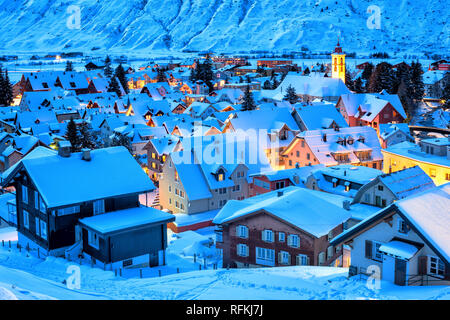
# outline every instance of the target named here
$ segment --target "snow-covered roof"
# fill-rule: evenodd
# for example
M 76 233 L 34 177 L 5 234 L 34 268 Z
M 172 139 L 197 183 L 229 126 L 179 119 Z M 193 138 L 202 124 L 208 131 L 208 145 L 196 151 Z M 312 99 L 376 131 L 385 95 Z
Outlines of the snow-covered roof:
M 359 126 L 355 127 L 351 127 L 341 128 L 337 131 L 333 129 L 314 130 L 301 132 L 297 136 L 304 139 L 314 155 L 320 163 L 330 166 L 339 164 L 332 155 L 339 152 L 340 153 L 349 154 L 349 162 L 355 164 L 360 162 L 355 153 L 359 151 L 372 151 L 372 160 L 374 161 L 383 159 L 381 152 L 381 146 L 375 129 L 367 126 Z M 348 144 L 342 145 L 337 142 L 341 140 L 347 140 L 351 137 L 353 140 L 353 144 Z M 322 141 L 325 134 L 326 136 L 326 141 Z M 291 144 L 296 143 L 295 139 Z
M 435 187 L 433 180 L 418 166 L 413 166 L 415 167 L 411 167 L 385 175 L 381 175 L 379 179 L 387 188 L 393 192 L 398 199 L 402 199 L 412 195 Z
M 446 156 L 441 156 L 433 154 L 422 152 L 420 146 L 415 144 L 408 141 L 406 141 L 399 143 L 395 144 L 383 150 L 383 152 L 386 152 L 399 155 L 405 157 L 413 159 L 421 162 L 435 164 L 446 167 L 450 168 L 450 163 Z
M 115 211 L 102 214 L 82 219 L 78 222 L 102 234 L 106 234 L 148 225 L 162 223 L 167 223 L 175 220 L 175 216 L 171 214 L 149 207 L 141 206 L 139 207 Z
M 422 239 L 435 250 L 438 255 L 445 260 L 447 264 L 450 264 L 450 182 L 449 183 L 436 187 L 395 202 L 388 207 L 377 212 L 371 215 L 356 225 L 342 233 L 332 240 L 332 246 L 347 241 L 352 238 L 365 228 L 369 227 L 397 208 L 398 211 L 417 231 Z
M 311 173 L 311 172 L 316 170 L 325 168 L 325 166 L 321 164 L 309 166 L 302 167 L 289 169 L 274 171 L 270 171 L 252 174 L 251 176 L 255 177 L 262 176 L 266 177 L 270 181 L 277 181 L 281 180 L 288 179 L 295 185 L 299 186 L 303 185 L 308 177 Z M 299 177 L 298 184 L 296 181 L 295 177 Z
M 321 198 L 322 192 L 292 186 L 286 188 L 260 195 L 240 201 L 230 200 L 220 211 L 213 221 L 216 224 L 225 224 L 257 212 L 265 211 L 317 237 L 320 237 L 327 234 L 338 225 L 348 220 L 351 216 L 349 212 Z M 278 194 L 283 191 L 282 195 Z
M 380 246 L 379 251 L 380 251 L 393 256 L 408 260 L 412 258 L 418 251 L 419 249 L 415 246 L 411 244 L 402 241 L 394 240 L 386 244 L 384 244 Z
M 180 159 L 184 159 L 187 155 L 189 161 L 185 162 L 181 161 L 174 161 L 174 165 L 177 172 L 180 180 L 183 185 L 188 199 L 192 201 L 203 199 L 208 199 L 213 197 L 209 189 L 205 178 L 203 174 L 200 166 L 194 162 L 194 156 L 191 150 L 186 150 L 173 154 Z M 195 183 L 191 182 L 195 181 Z
M 383 140 L 385 140 L 392 135 L 400 131 L 404 132 L 407 136 L 410 136 L 410 132 L 409 127 L 407 123 L 399 123 L 395 124 L 393 123 L 389 123 L 387 124 L 379 124 L 379 128 L 380 136 Z
M 113 147 L 91 151 L 91 161 L 82 160 L 82 153 L 74 153 L 68 158 L 55 154 L 23 159 L 17 169 L 22 168 L 27 172 L 49 208 L 75 204 L 83 202 L 129 194 L 147 192 L 155 189 L 154 185 L 125 147 Z M 5 178 L 7 183 L 14 178 L 16 169 Z
M 430 189 L 426 191 L 395 202 L 396 206 L 429 242 L 444 255 L 448 263 L 450 263 L 450 182 L 438 187 Z
M 366 121 L 371 122 L 385 107 L 389 102 L 395 110 L 406 120 L 407 116 L 399 97 L 395 94 L 388 94 L 384 91 L 380 93 L 362 93 L 358 94 L 354 93 L 350 93 L 341 95 L 341 99 L 348 115 L 356 117 Z M 361 108 L 362 113 L 358 112 Z
M 368 167 L 363 166 L 341 165 L 336 166 L 326 167 L 319 170 L 322 174 L 326 175 L 347 181 L 358 183 L 363 185 L 371 181 L 384 173 L 380 170 L 375 169 Z
M 166 135 L 165 137 L 157 138 L 155 138 L 149 141 L 150 145 L 151 143 L 158 154 L 159 155 L 167 155 L 173 152 L 175 149 L 179 141 L 179 137 L 171 135 Z
M 448 71 L 442 70 L 430 70 L 422 74 L 423 79 L 423 83 L 427 85 L 432 85 L 439 81 L 443 79 L 445 75 Z
M 287 108 L 279 108 L 275 107 L 270 109 L 236 112 L 234 117 L 229 120 L 233 129 L 236 130 L 253 130 L 264 129 L 270 132 L 274 130 L 280 130 L 285 124 L 290 130 L 297 131 L 301 131 L 291 114 Z
M 290 72 L 285 78 L 278 88 L 272 91 L 283 94 L 285 94 L 288 87 L 291 86 L 295 89 L 296 93 L 300 95 L 307 95 L 317 97 L 338 97 L 344 94 L 349 94 L 350 90 L 346 86 L 344 82 L 340 79 L 333 78 L 329 77 L 311 76 L 302 76 L 298 74 Z
M 333 104 L 329 103 L 322 103 L 320 104 L 316 104 L 304 106 L 300 105 L 295 105 L 295 110 L 300 118 L 304 124 L 307 130 L 313 130 L 320 129 L 329 128 L 334 121 L 339 127 L 348 127 L 347 123 L 344 118 L 337 110 Z

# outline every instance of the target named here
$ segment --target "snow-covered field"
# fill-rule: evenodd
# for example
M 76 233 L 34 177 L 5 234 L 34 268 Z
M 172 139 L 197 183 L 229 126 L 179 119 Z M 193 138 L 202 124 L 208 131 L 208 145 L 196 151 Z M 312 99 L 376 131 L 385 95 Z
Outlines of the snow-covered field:
M 347 269 L 323 267 L 293 267 L 228 270 L 224 269 L 213 270 L 210 266 L 207 270 L 176 273 L 160 277 L 156 275 L 150 278 L 135 278 L 115 277 L 114 273 L 85 265 L 80 266 L 81 274 L 81 290 L 69 290 L 63 282 L 70 276 L 65 272 L 72 263 L 60 258 L 49 258 L 42 260 L 19 251 L 0 246 L 0 300 L 11 299 L 61 299 L 65 300 L 88 299 L 143 299 L 164 300 L 169 299 L 186 300 L 193 299 L 214 300 L 264 300 L 268 299 L 277 300 L 344 299 L 450 299 L 450 287 L 437 286 L 423 287 L 401 287 L 381 281 L 381 289 L 372 288 L 366 284 L 366 280 L 355 277 L 347 280 Z M 185 262 L 182 252 L 188 257 L 191 252 L 185 245 L 188 241 L 203 240 L 212 232 L 210 228 L 196 233 L 190 232 L 183 238 L 175 239 L 171 237 L 168 253 L 169 257 L 178 255 L 179 263 L 185 267 L 189 265 L 191 256 Z M 10 230 L 0 229 L 0 239 L 11 238 Z M 169 268 L 175 268 L 174 261 L 169 259 Z

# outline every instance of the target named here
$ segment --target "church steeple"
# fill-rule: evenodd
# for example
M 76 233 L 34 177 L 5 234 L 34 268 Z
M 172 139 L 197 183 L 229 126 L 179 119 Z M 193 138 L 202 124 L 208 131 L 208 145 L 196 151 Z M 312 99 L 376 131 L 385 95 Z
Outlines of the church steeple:
M 341 46 L 340 45 L 340 40 L 338 36 L 338 38 L 337 45 L 334 50 L 335 51 L 331 54 L 332 56 L 332 78 L 341 79 L 345 84 L 345 75 L 346 71 L 345 64 L 345 56 L 346 56 Z

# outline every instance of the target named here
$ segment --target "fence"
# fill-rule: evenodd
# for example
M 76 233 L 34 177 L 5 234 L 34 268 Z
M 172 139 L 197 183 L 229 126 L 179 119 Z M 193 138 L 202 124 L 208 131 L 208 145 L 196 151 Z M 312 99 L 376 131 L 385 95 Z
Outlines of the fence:
M 434 275 L 426 274 L 415 274 L 413 275 L 409 275 L 407 285 L 409 286 L 414 285 L 418 286 L 439 285 L 449 285 L 450 283 L 450 274 L 444 274 L 442 278 Z
M 69 255 L 66 259 L 80 265 L 90 266 L 92 268 L 98 268 L 107 271 L 113 271 L 116 277 L 131 278 L 145 278 L 160 277 L 179 273 L 206 270 L 217 270 L 219 267 L 219 263 L 218 259 L 210 260 L 206 258 L 199 258 L 194 254 L 193 259 L 193 263 L 187 262 L 184 267 L 166 265 L 162 266 L 148 267 L 144 267 L 140 268 L 136 267 L 112 269 L 111 265 L 104 264 L 101 266 L 93 263 L 91 259 L 79 256 L 74 258 Z M 15 242 L 2 240 L 1 243 L 2 247 L 7 247 L 10 251 L 16 249 L 20 252 L 25 251 L 29 254 L 32 253 L 39 258 L 45 258 L 48 256 L 38 248 L 33 248 L 28 245 L 24 248 L 19 242 Z

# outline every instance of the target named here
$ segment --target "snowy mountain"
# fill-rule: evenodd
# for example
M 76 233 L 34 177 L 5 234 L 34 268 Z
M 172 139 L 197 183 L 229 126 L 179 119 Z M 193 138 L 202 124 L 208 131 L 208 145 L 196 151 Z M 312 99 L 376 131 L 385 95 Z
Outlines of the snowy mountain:
M 117 52 L 130 50 L 146 52 L 150 50 L 171 51 L 194 50 L 198 51 L 211 50 L 218 52 L 233 52 L 257 50 L 282 51 L 300 51 L 302 47 L 315 51 L 330 51 L 334 46 L 339 33 L 346 51 L 371 52 L 381 51 L 396 52 L 433 52 L 448 53 L 450 45 L 450 28 L 446 22 L 450 20 L 449 0 L 347 0 L 163 0 L 76 0 L 72 1 L 56 0 L 0 0 L 0 41 L 3 50 L 8 52 L 62 50 L 71 51 L 90 50 L 97 47 L 101 51 L 112 50 Z M 372 14 L 366 10 L 373 4 L 379 6 L 381 14 L 381 29 L 369 29 L 366 22 Z M 66 26 L 68 22 L 75 21 L 70 10 L 72 5 L 79 6 L 81 12 L 80 29 Z

